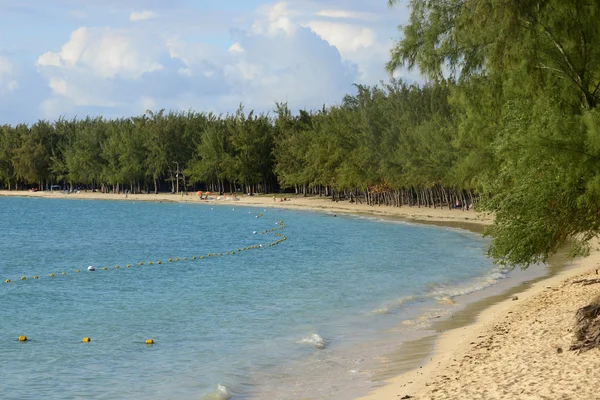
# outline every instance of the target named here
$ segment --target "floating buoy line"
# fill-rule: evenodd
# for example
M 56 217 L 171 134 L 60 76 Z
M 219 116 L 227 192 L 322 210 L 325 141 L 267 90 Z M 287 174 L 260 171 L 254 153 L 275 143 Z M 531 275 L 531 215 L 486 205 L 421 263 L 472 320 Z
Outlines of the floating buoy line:
M 270 217 L 274 220 L 277 227 L 261 231 L 254 231 L 255 234 L 275 236 L 278 239 L 264 244 L 241 247 L 224 253 L 220 252 L 210 252 L 204 255 L 196 255 L 189 257 L 177 258 L 168 258 L 167 263 L 173 263 L 190 260 L 194 261 L 198 261 L 210 258 L 229 256 L 252 250 L 262 249 L 279 245 L 283 242 L 287 241 L 287 237 L 283 234 L 279 232 L 287 227 L 282 219 Z M 151 266 L 155 264 L 159 265 L 163 265 L 163 260 L 157 260 L 156 262 L 150 261 L 146 263 L 142 261 L 133 264 L 140 266 L 146 265 Z M 87 268 L 87 272 L 106 271 L 110 270 L 106 266 L 97 268 L 91 265 Z M 68 275 L 67 271 L 63 271 L 59 273 L 51 273 L 46 277 L 50 279 Z M 265 214 L 259 213 L 255 218 L 263 218 Z M 20 281 L 27 281 L 27 276 L 21 276 Z M 12 279 L 5 279 L 4 283 L 13 283 Z M 38 275 L 34 275 L 32 279 L 41 280 Z M 81 269 L 75 269 L 73 273 L 81 273 Z M 126 264 L 126 268 L 132 268 L 132 264 Z M 113 269 L 121 269 L 121 266 L 117 265 Z

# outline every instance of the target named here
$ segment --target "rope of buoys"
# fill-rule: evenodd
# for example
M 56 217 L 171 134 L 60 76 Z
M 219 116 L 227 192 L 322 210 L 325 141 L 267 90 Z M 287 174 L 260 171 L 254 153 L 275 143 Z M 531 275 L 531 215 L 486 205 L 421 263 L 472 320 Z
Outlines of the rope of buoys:
M 249 246 L 237 249 L 238 253 L 255 249 L 260 249 L 264 247 L 270 247 L 280 244 L 282 242 L 287 240 L 287 237 L 275 232 L 287 227 L 280 218 L 276 223 L 278 227 L 265 230 L 260 232 L 261 235 L 268 234 L 272 234 L 280 238 L 279 240 L 269 243 L 264 246 L 262 244 Z M 207 257 L 221 257 L 225 254 L 213 252 L 215 253 L 207 253 Z M 193 256 L 191 260 L 204 259 L 205 256 Z M 229 251 L 224 253 L 227 255 L 235 255 L 236 251 Z M 87 268 L 88 271 L 97 271 L 92 265 Z M 19 279 L 23 281 L 27 280 L 26 276 L 23 276 Z M 9 284 L 12 282 L 9 278 L 4 281 Z M 264 217 L 262 213 L 256 216 L 256 218 Z M 55 273 L 51 273 L 48 277 L 55 277 Z M 35 275 L 32 279 L 39 279 L 39 275 Z M 61 274 L 66 277 L 67 272 L 63 271 Z M 182 261 L 187 261 L 189 257 L 184 257 Z M 139 262 L 138 265 L 143 266 L 145 262 Z M 149 265 L 153 265 L 152 260 L 146 264 Z M 162 261 L 158 261 L 157 264 L 162 266 Z M 118 264 L 114 269 L 119 269 L 121 268 Z M 107 271 L 108 267 L 103 267 L 102 270 Z M 169 258 L 168 261 L 173 262 L 173 258 Z M 127 268 L 131 268 L 131 264 L 127 264 Z M 175 261 L 180 261 L 180 258 L 175 258 Z M 75 272 L 79 273 L 81 272 L 78 268 Z M 257 230 L 253 232 L 256 234 Z

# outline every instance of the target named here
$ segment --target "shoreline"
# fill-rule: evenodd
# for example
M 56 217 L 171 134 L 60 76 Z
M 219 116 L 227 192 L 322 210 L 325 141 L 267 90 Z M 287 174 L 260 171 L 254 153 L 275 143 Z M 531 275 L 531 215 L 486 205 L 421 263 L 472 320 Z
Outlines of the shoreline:
M 200 200 L 198 196 L 192 195 L 179 195 L 167 193 L 151 194 L 130 194 L 126 197 L 122 194 L 115 194 L 95 192 L 85 192 L 66 194 L 57 191 L 53 192 L 7 191 L 0 191 L 0 198 L 9 196 L 35 198 L 130 201 L 165 202 L 205 205 L 235 204 L 239 206 L 247 206 L 267 208 L 276 208 L 345 214 L 379 216 L 393 218 L 400 218 L 407 221 L 430 222 L 444 222 L 488 225 L 493 222 L 493 218 L 488 215 L 478 213 L 474 211 L 450 210 L 445 208 L 409 207 L 370 206 L 363 204 L 351 204 L 347 202 L 334 202 L 327 198 L 311 197 L 305 197 L 293 195 L 277 195 L 277 201 L 273 201 L 272 195 L 238 196 L 238 200 L 233 200 L 227 193 L 219 199 L 207 200 Z M 280 201 L 285 197 L 291 200 L 285 201 Z
M 600 287 L 586 286 L 585 296 L 574 292 L 571 282 L 576 277 L 583 279 L 600 261 L 600 251 L 596 248 L 589 257 L 571 262 L 571 267 L 551 269 L 543 276 L 523 285 L 517 282 L 495 295 L 489 293 L 489 289 L 483 289 L 478 300 L 469 303 L 451 317 L 462 315 L 463 322 L 446 318 L 433 324 L 433 334 L 400 346 L 397 356 L 402 359 L 406 345 L 420 347 L 426 356 L 419 361 L 405 355 L 405 368 L 399 372 L 387 371 L 394 378 L 375 381 L 381 385 L 359 400 L 382 400 L 404 398 L 429 399 L 480 398 L 541 398 L 524 395 L 539 393 L 557 381 L 555 372 L 561 372 L 564 367 L 557 367 L 562 360 L 556 358 L 569 359 L 575 366 L 582 364 L 595 368 L 600 367 L 600 360 L 594 364 L 590 356 L 597 350 L 578 356 L 568 351 L 570 336 L 567 331 L 578 308 L 588 304 L 593 299 L 586 294 L 591 291 L 600 295 Z M 344 202 L 335 203 L 326 198 L 291 197 L 291 201 L 283 202 L 268 196 L 241 196 L 235 201 L 225 194 L 220 200 L 200 200 L 197 196 L 166 194 L 122 195 L 95 193 L 64 194 L 60 192 L 12 192 L 0 191 L 0 196 L 13 196 L 39 198 L 167 202 L 212 205 L 235 204 L 241 206 L 290 209 L 332 213 L 375 216 L 390 219 L 479 231 L 494 221 L 491 217 L 471 211 L 406 207 L 369 206 Z M 571 398 L 592 398 L 594 394 L 592 383 L 576 390 L 569 386 L 582 381 L 575 376 L 570 380 L 557 380 L 568 388 L 562 395 Z M 543 368 L 541 373 L 520 377 L 525 383 L 515 382 L 518 371 L 534 369 L 549 359 L 554 359 L 555 364 Z M 509 358 L 504 353 L 511 351 L 512 342 L 496 345 L 500 339 L 523 341 L 518 353 Z M 567 315 L 561 329 L 555 329 L 553 315 Z M 535 347 L 539 353 L 539 345 L 547 351 L 542 355 L 526 351 Z M 539 323 L 542 327 L 528 335 L 532 323 Z M 498 335 L 498 329 L 507 330 L 507 335 Z M 564 301 L 556 301 L 556 296 L 568 298 Z M 532 318 L 530 311 L 533 307 L 537 311 Z M 511 297 L 516 295 L 519 300 L 513 301 Z M 544 316 L 546 325 L 540 323 Z M 549 331 L 559 335 L 548 335 Z
M 568 266 L 549 271 L 549 275 L 522 286 L 515 286 L 501 294 L 481 301 L 483 307 L 475 305 L 473 310 L 465 309 L 462 317 L 467 320 L 462 322 L 444 320 L 435 326 L 437 334 L 407 344 L 409 346 L 430 345 L 433 352 L 420 365 L 384 381 L 384 385 L 373 390 L 367 396 L 361 396 L 356 400 L 427 399 L 456 399 L 460 398 L 501 399 L 530 399 L 553 398 L 588 399 L 596 397 L 595 384 L 585 374 L 600 367 L 597 349 L 578 355 L 569 350 L 572 338 L 571 330 L 576 311 L 600 295 L 600 285 L 581 285 L 575 281 L 596 279 L 595 268 L 600 262 L 600 251 L 596 248 L 588 257 L 570 262 Z

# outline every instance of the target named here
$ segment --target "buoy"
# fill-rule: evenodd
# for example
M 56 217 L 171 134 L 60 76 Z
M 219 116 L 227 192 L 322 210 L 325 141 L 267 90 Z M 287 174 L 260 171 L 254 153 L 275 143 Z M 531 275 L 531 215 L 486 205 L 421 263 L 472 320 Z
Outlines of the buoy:
M 180 261 L 180 259 L 178 258 L 176 258 L 175 261 Z
M 56 275 L 52 273 L 48 275 L 51 277 L 54 277 Z
M 34 279 L 38 279 L 40 278 L 36 275 L 35 274 Z
M 253 234 L 257 234 L 257 231 L 253 231 Z
M 116 269 L 120 269 L 120 266 L 117 265 L 115 268 Z
M 147 339 L 145 342 L 145 344 L 150 345 L 154 344 L 154 343 L 153 339 Z
M 131 264 L 127 264 L 127 268 L 131 268 Z
M 67 273 L 66 272 L 62 272 L 62 275 L 67 275 Z
M 195 260 L 198 258 L 195 256 L 194 255 L 192 259 Z
M 84 337 L 82 340 L 83 343 L 87 343 L 91 342 L 91 338 L 88 337 Z
M 162 263 L 162 261 L 158 261 L 157 264 L 161 265 Z
M 153 262 L 148 262 L 148 265 L 153 265 Z
M 184 261 L 188 260 L 187 259 L 187 257 L 183 258 Z
M 5 282 L 7 283 L 11 283 L 11 280 L 10 279 L 6 279 Z
M 169 257 L 168 262 L 173 262 L 173 260 L 174 259 L 170 258 Z
M 24 342 L 28 340 L 26 336 L 19 336 L 18 341 Z
M 236 252 L 234 251 L 232 252 L 230 253 L 232 254 L 236 254 Z
M 87 270 L 90 271 L 96 271 L 95 267 L 91 266 L 88 266 Z
M 141 266 L 145 264 L 143 262 L 139 262 L 140 267 Z
M 231 252 L 226 252 L 226 255 L 229 255 L 230 253 Z
M 22 275 L 21 280 L 26 280 L 26 278 L 27 277 L 23 276 Z
M 107 267 L 103 267 L 102 270 L 106 271 L 109 269 Z
M 200 259 L 204 259 L 205 257 L 204 256 L 200 256 Z

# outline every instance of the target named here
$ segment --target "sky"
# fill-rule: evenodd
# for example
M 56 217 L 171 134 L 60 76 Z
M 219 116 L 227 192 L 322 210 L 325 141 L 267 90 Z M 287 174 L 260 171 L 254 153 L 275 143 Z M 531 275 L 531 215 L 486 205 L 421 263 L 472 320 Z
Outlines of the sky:
M 261 112 L 272 111 L 276 102 L 287 102 L 292 109 L 315 109 L 339 103 L 345 94 L 354 92 L 353 84 L 374 85 L 391 78 L 384 68 L 394 41 L 400 38 L 398 26 L 408 22 L 409 10 L 405 0 L 390 8 L 385 0 L 297 0 L 277 1 L 251 0 L 0 0 L 0 124 L 33 123 L 39 119 L 54 120 L 62 116 L 69 118 L 102 115 L 108 118 L 128 117 L 142 114 L 148 110 L 189 110 L 222 113 L 235 112 L 239 105 Z M 420 80 L 416 73 L 400 70 L 394 76 L 411 82 Z

